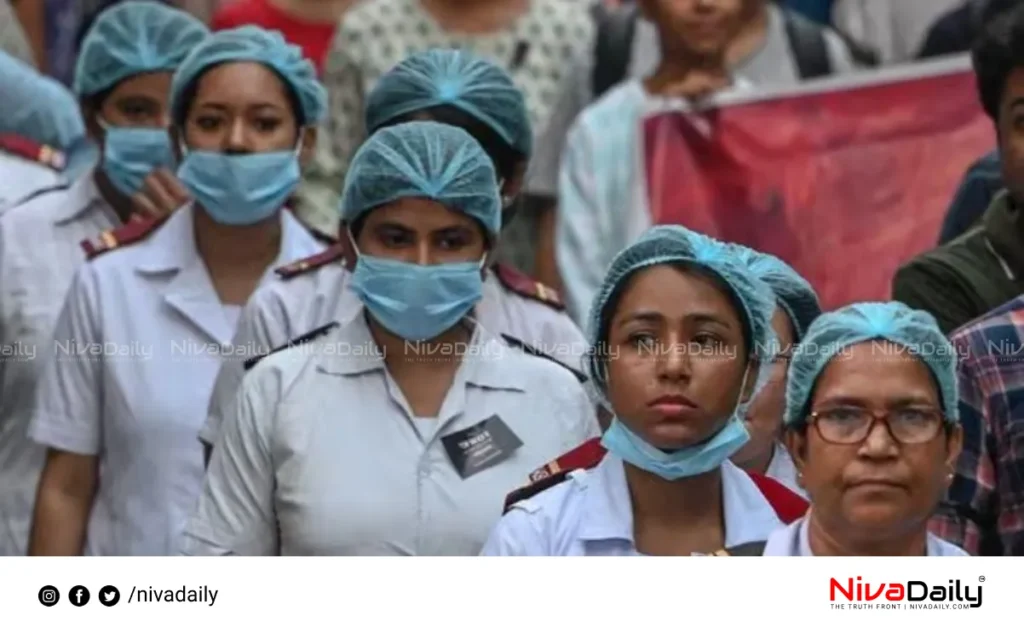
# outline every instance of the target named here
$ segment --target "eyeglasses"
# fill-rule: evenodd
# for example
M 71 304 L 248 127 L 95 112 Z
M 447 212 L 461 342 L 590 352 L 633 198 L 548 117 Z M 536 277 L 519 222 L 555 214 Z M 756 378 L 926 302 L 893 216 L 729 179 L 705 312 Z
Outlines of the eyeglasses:
M 946 422 L 943 415 L 939 410 L 929 407 L 905 407 L 889 411 L 880 415 L 861 407 L 843 406 L 813 412 L 808 418 L 808 423 L 815 426 L 824 441 L 834 444 L 850 445 L 862 443 L 870 434 L 876 423 L 880 421 L 885 424 L 891 436 L 901 444 L 920 444 L 928 442 L 935 438 Z

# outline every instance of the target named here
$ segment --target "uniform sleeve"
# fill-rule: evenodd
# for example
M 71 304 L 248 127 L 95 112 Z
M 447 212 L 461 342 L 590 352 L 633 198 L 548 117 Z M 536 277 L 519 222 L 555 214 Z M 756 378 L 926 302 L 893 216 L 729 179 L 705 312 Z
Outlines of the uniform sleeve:
M 28 431 L 30 438 L 40 444 L 67 452 L 85 455 L 98 455 L 102 446 L 102 379 L 105 357 L 103 353 L 104 341 L 99 311 L 97 282 L 94 268 L 87 264 L 80 268 L 71 285 L 55 327 L 52 344 L 46 353 L 35 399 L 36 407 Z
M 960 415 L 964 438 L 963 449 L 957 463 L 953 481 L 930 526 L 931 531 L 937 536 L 957 545 L 974 556 L 980 553 L 982 543 L 995 535 L 991 533 L 997 521 L 996 469 L 991 448 L 993 439 L 988 429 L 991 424 L 999 425 L 1000 421 L 991 418 L 992 410 L 979 379 L 980 371 L 975 362 L 968 361 L 961 364 L 958 377 L 960 393 Z
M 256 366 L 243 380 L 232 414 L 223 421 L 222 433 L 205 478 L 197 509 L 185 531 L 183 551 L 187 555 L 229 555 L 262 556 L 276 555 L 279 551 L 277 524 L 274 506 L 276 477 L 271 448 L 271 435 L 280 394 L 280 380 L 276 368 Z
M 287 343 L 290 338 L 263 300 L 264 294 L 258 290 L 251 300 L 247 303 L 240 316 L 232 346 L 235 351 L 222 364 L 216 379 L 208 409 L 206 421 L 199 435 L 200 440 L 211 446 L 216 445 L 224 418 L 234 411 L 237 393 L 245 375 L 244 362 L 253 357 L 268 353 L 272 350 Z
M 527 193 L 543 196 L 558 197 L 558 177 L 560 165 L 565 148 L 567 136 L 577 116 L 591 101 L 592 52 L 588 50 L 586 55 L 580 57 L 572 66 L 571 73 L 567 76 L 563 91 L 556 103 L 543 134 L 539 135 L 527 178 L 525 189 Z
M 941 329 L 947 335 L 980 315 L 975 312 L 956 279 L 948 275 L 943 275 L 941 268 L 932 262 L 925 260 L 914 260 L 897 271 L 893 283 L 893 300 L 902 302 L 912 308 L 926 311 L 936 318 Z
M 539 515 L 523 507 L 513 506 L 499 521 L 489 536 L 479 556 L 545 556 L 550 555 L 550 550 L 543 532 L 539 524 Z
M 600 225 L 598 221 L 601 211 L 596 188 L 592 145 L 586 130 L 578 121 L 569 135 L 559 175 L 559 195 L 556 225 L 556 258 L 566 293 L 567 306 L 571 317 L 578 323 L 583 323 L 587 317 L 593 299 L 601 285 L 607 264 L 601 257 L 601 244 L 605 242 L 598 234 Z
M 349 163 L 355 151 L 365 138 L 363 110 L 364 102 L 362 72 L 350 54 L 355 40 L 343 28 L 339 28 L 333 42 L 325 63 L 324 82 L 328 91 L 329 103 L 328 117 L 318 135 L 315 157 L 298 192 L 299 202 L 296 212 L 306 221 L 320 229 L 327 223 L 326 231 L 336 231 L 338 203 Z

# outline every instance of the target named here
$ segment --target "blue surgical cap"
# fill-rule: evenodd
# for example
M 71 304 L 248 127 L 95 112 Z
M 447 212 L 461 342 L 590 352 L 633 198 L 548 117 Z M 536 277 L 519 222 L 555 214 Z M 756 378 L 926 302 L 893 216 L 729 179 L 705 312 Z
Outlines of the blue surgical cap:
M 175 70 L 192 50 L 209 34 L 207 27 L 201 22 L 185 12 L 157 2 L 143 1 L 129 1 L 118 3 L 103 11 L 90 28 L 80 47 L 72 87 L 79 96 L 91 96 L 107 90 L 126 78 L 145 73 Z
M 883 303 L 857 303 L 833 312 L 825 313 L 815 321 L 793 355 L 787 379 L 785 421 L 788 426 L 802 424 L 806 418 L 816 381 L 821 373 L 833 358 L 843 350 L 860 343 L 879 340 L 902 346 L 926 365 L 934 377 L 939 388 L 943 412 L 949 422 L 959 421 L 955 349 L 942 332 L 934 318 L 926 312 L 912 309 L 899 302 Z
M 3 96 L 3 104 L 0 108 L 0 133 L 15 134 L 65 152 L 85 142 L 85 129 L 77 100 L 63 85 L 48 77 L 38 74 L 35 70 L 0 50 L 0 92 Z
M 244 26 L 238 28 L 216 32 L 204 40 L 181 64 L 174 76 L 171 89 L 171 107 L 176 117 L 180 117 L 184 92 L 210 67 L 227 62 L 255 62 L 270 68 L 285 82 L 298 99 L 304 124 L 315 124 L 322 119 L 326 111 L 327 97 L 326 90 L 318 80 L 315 67 L 304 55 L 299 47 L 287 43 L 279 32 L 266 30 L 255 26 Z
M 403 115 L 437 106 L 448 105 L 461 110 L 485 124 L 513 148 L 528 158 L 531 154 L 533 141 L 531 125 L 523 96 L 510 77 L 500 66 L 468 52 L 459 50 L 435 49 L 413 55 L 405 59 L 380 78 L 366 100 L 365 119 L 366 129 L 372 131 Z
M 378 206 L 404 198 L 426 198 L 463 213 L 479 221 L 493 238 L 501 228 L 501 202 L 493 163 L 476 140 L 461 128 L 428 121 L 418 121 L 384 128 L 373 134 L 357 151 L 347 172 L 341 203 L 341 218 L 350 224 Z
M 801 340 L 812 323 L 822 312 L 818 297 L 814 289 L 796 270 L 780 259 L 772 255 L 759 252 L 744 246 L 735 245 L 740 257 L 752 272 L 772 289 L 779 305 L 792 322 L 796 335 L 797 343 Z
M 750 339 L 746 342 L 751 355 L 758 355 L 758 371 L 754 384 L 754 394 L 758 392 L 769 376 L 770 365 L 777 347 L 777 341 L 771 322 L 775 307 L 775 298 L 770 288 L 747 268 L 730 245 L 678 226 L 660 226 L 648 230 L 637 242 L 621 251 L 612 262 L 591 309 L 588 325 L 590 348 L 586 361 L 587 369 L 595 387 L 602 397 L 606 397 L 607 381 L 604 372 L 604 361 L 599 351 L 605 348 L 607 332 L 603 331 L 610 302 L 614 300 L 634 273 L 653 266 L 679 264 L 692 266 L 710 274 L 724 283 L 739 303 L 741 321 L 749 329 Z

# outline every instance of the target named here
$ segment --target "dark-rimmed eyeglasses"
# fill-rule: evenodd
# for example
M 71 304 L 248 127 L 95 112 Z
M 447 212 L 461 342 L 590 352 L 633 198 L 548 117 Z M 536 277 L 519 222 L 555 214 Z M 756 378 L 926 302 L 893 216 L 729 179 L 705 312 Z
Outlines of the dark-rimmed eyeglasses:
M 872 431 L 876 423 L 882 422 L 895 440 L 902 444 L 920 444 L 929 442 L 935 438 L 945 425 L 945 419 L 941 411 L 935 408 L 921 406 L 903 407 L 881 413 L 877 413 L 861 407 L 845 406 L 838 406 L 812 412 L 807 419 L 808 424 L 815 426 L 822 439 L 829 443 L 847 445 L 858 444 L 864 441 Z

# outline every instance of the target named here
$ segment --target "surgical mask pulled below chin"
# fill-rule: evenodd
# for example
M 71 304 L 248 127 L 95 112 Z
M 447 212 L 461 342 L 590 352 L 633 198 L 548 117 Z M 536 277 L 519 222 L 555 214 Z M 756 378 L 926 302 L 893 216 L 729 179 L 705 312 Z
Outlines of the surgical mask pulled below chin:
M 408 341 L 417 342 L 435 338 L 455 325 L 469 313 L 482 296 L 482 262 L 453 263 L 425 266 L 359 254 L 351 282 L 352 288 L 374 318 L 387 330 Z
M 102 170 L 116 189 L 125 195 L 130 196 L 141 190 L 146 176 L 157 168 L 164 167 L 173 168 L 174 160 L 170 137 L 167 130 L 163 128 L 140 128 L 111 126 L 101 122 L 101 126 L 105 129 L 104 148 Z
M 750 436 L 743 420 L 745 407 L 738 403 L 726 426 L 708 440 L 696 445 L 673 451 L 664 451 L 650 444 L 630 430 L 616 417 L 602 438 L 602 445 L 611 453 L 636 467 L 665 479 L 672 481 L 707 473 L 719 467 L 748 442 Z
M 220 224 L 240 226 L 256 224 L 271 217 L 281 208 L 298 185 L 301 175 L 298 159 L 299 150 L 243 154 L 230 154 L 206 151 L 188 151 L 178 170 L 178 177 L 213 220 Z

